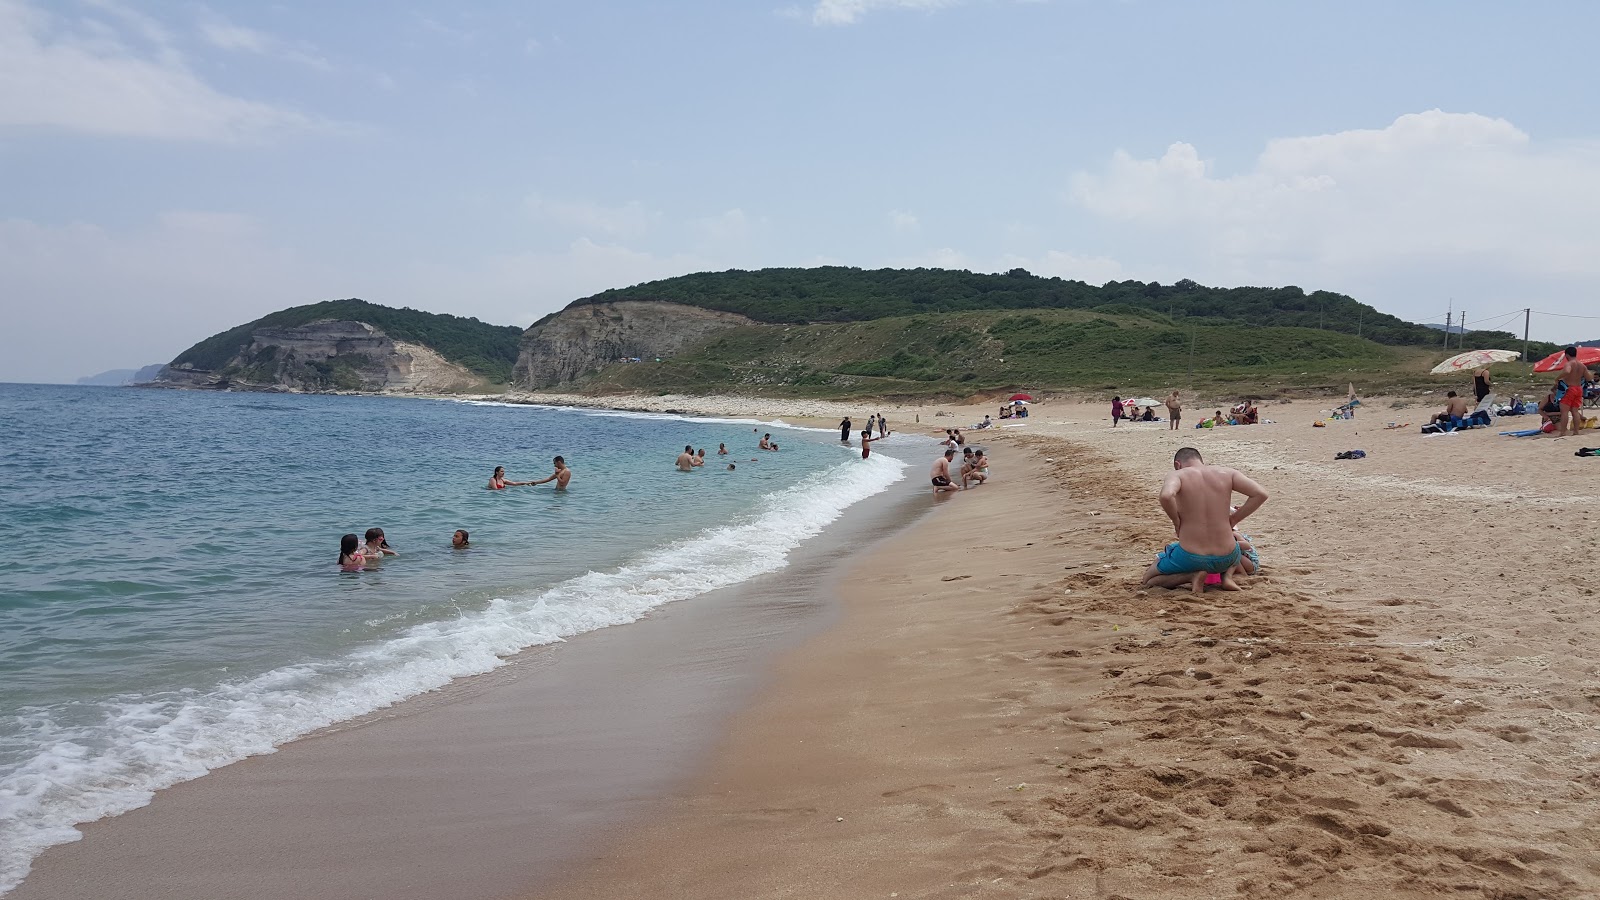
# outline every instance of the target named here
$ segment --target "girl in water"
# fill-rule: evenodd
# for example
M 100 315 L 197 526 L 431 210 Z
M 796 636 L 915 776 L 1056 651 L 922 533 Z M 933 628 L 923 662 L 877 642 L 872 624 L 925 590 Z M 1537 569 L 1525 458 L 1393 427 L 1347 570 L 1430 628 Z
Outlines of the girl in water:
M 523 482 L 506 480 L 504 466 L 496 466 L 487 487 L 490 490 L 500 490 L 510 486 L 523 486 L 531 484 L 533 482 Z
M 364 558 L 359 550 L 359 537 L 354 533 L 349 533 L 341 537 L 341 547 L 338 562 L 341 569 L 348 571 L 356 571 L 361 569 Z

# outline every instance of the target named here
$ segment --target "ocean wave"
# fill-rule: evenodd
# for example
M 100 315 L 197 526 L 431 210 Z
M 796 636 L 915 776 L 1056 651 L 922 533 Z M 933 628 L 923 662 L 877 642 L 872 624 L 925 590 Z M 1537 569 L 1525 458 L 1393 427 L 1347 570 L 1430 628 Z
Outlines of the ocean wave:
M 703 424 L 728 424 L 749 425 L 809 432 L 834 432 L 834 428 L 797 425 L 779 419 L 767 420 L 743 417 L 727 417 L 665 412 L 619 410 L 498 401 L 470 400 L 446 400 L 472 405 L 532 409 L 576 413 L 590 416 L 661 421 L 684 421 Z
M 646 552 L 613 570 L 583 574 L 534 593 L 496 598 L 483 610 L 448 620 L 419 624 L 394 639 L 365 646 L 340 658 L 282 667 L 250 679 L 205 690 L 114 698 L 86 717 L 82 707 L 20 709 L 20 735 L 0 746 L 0 760 L 21 760 L 0 776 L 0 896 L 21 884 L 34 858 L 48 847 L 81 839 L 77 825 L 145 806 L 156 791 L 250 756 L 269 753 L 282 744 L 323 727 L 358 717 L 464 677 L 488 672 L 519 651 L 611 625 L 632 623 L 663 604 L 691 598 L 784 567 L 791 551 L 835 520 L 846 507 L 883 491 L 902 477 L 905 463 L 876 453 L 871 460 L 849 460 L 760 499 L 743 519 Z

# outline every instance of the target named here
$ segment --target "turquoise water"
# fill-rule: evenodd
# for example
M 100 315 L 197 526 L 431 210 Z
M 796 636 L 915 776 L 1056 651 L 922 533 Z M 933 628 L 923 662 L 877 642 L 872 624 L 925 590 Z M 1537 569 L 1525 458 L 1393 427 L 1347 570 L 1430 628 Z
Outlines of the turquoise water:
M 21 881 L 29 860 L 45 847 L 78 837 L 73 825 L 142 805 L 153 791 L 336 722 L 496 666 L 509 653 L 592 629 L 633 621 L 662 603 L 685 599 L 783 566 L 786 553 L 851 505 L 900 479 L 904 465 L 876 452 L 868 462 L 838 444 L 836 434 L 752 423 L 408 399 L 179 392 L 0 384 L 0 894 Z M 341 572 L 336 565 L 339 536 L 380 525 L 399 556 L 360 573 Z M 547 486 L 484 490 L 493 466 L 503 464 L 514 481 L 546 476 L 560 453 L 576 473 L 567 493 Z M 685 443 L 708 449 L 708 467 L 679 474 L 672 463 Z M 448 540 L 456 527 L 471 530 L 471 550 L 453 551 Z M 760 434 L 773 431 L 780 453 L 755 450 Z M 716 458 L 719 441 L 734 453 Z

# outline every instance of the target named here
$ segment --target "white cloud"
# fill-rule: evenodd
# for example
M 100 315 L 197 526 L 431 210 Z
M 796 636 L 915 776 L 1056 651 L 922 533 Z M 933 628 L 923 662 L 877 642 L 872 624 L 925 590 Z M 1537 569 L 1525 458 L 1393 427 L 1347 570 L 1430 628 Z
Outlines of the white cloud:
M 1600 216 L 1600 145 L 1593 143 L 1540 145 L 1504 119 L 1432 111 L 1402 116 L 1385 128 L 1270 141 L 1248 172 L 1222 176 L 1188 143 L 1175 143 L 1158 159 L 1138 159 L 1119 151 L 1101 173 L 1078 173 L 1070 183 L 1073 202 L 1094 213 L 1165 237 L 1242 275 L 1302 267 L 1327 274 L 1444 260 L 1468 260 L 1532 274 L 1600 275 Z
M 584 237 L 603 236 L 628 238 L 641 236 L 652 230 L 662 217 L 660 212 L 648 209 L 641 202 L 633 201 L 615 207 L 593 202 L 549 199 L 535 193 L 527 198 L 525 206 L 535 217 L 578 230 Z
M 891 228 L 895 231 L 905 233 L 917 232 L 920 228 L 920 220 L 916 215 L 902 210 L 891 210 L 888 214 L 888 218 Z
M 856 23 L 863 16 L 872 11 L 883 9 L 931 10 L 955 5 L 962 0 L 818 0 L 811 11 L 811 21 L 818 25 L 847 25 Z
M 233 141 L 280 130 L 324 127 L 314 119 L 292 109 L 226 95 L 211 87 L 188 69 L 170 43 L 170 36 L 158 24 L 104 0 L 95 5 L 111 13 L 121 26 L 100 21 L 72 21 L 38 10 L 22 0 L 0 0 L 0 126 L 41 127 L 104 135 L 180 140 Z
M 211 45 L 221 50 L 251 53 L 257 55 L 285 60 L 321 71 L 332 71 L 332 65 L 307 44 L 286 41 L 268 33 L 236 24 L 219 18 L 213 18 L 200 24 L 199 31 L 202 38 Z

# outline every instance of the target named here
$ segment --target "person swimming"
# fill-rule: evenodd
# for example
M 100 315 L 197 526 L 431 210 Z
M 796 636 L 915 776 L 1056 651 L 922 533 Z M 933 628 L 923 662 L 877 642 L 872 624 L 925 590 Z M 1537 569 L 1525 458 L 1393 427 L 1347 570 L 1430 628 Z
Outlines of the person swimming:
M 470 548 L 469 537 L 469 532 L 464 529 L 456 529 L 452 536 L 451 544 L 454 549 L 466 549 Z
M 500 490 L 510 486 L 523 486 L 531 484 L 533 482 L 523 482 L 506 480 L 504 466 L 496 466 L 487 487 L 490 490 Z
M 370 561 L 379 561 L 384 556 L 398 556 L 398 553 L 389 548 L 383 529 L 376 527 L 368 529 L 365 534 L 365 543 L 362 550 L 363 557 Z
M 359 536 L 354 533 L 349 533 L 342 536 L 338 564 L 343 569 L 350 571 L 359 570 L 364 562 L 364 558 L 359 549 Z

